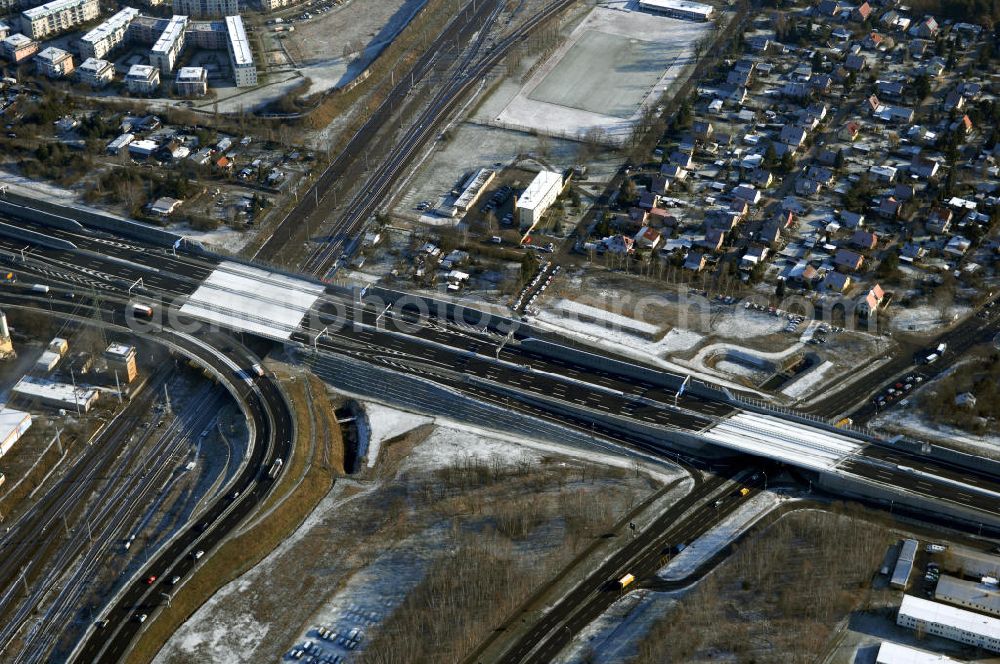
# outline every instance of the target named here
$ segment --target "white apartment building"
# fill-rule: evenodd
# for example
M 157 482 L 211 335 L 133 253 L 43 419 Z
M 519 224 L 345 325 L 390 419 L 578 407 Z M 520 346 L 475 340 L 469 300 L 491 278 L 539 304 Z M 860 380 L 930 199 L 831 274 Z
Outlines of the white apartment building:
M 189 97 L 204 96 L 207 92 L 207 71 L 202 67 L 182 67 L 178 71 L 175 83 L 178 94 Z
M 53 79 L 64 77 L 72 73 L 74 69 L 74 65 L 72 55 L 68 52 L 55 47 L 47 47 L 35 56 L 34 61 L 37 73 Z
M 91 57 L 86 59 L 76 70 L 78 80 L 95 88 L 101 87 L 113 81 L 115 72 L 114 64 L 106 60 Z
M 165 29 L 151 49 L 150 54 L 150 62 L 164 74 L 171 73 L 184 45 L 185 31 L 188 21 L 188 16 L 173 15 Z
M 239 0 L 173 0 L 173 10 L 175 14 L 188 15 L 197 18 L 216 18 L 239 14 Z
M 159 86 L 160 80 L 160 71 L 155 66 L 135 64 L 130 68 L 125 78 L 125 82 L 128 90 L 133 93 L 138 94 L 150 94 L 156 91 Z
M 563 183 L 561 174 L 551 171 L 543 171 L 539 172 L 527 188 L 516 201 L 516 210 L 520 226 L 531 228 L 535 226 L 548 208 L 556 199 L 561 191 Z
M 252 53 L 241 16 L 227 16 L 225 20 L 228 36 L 228 50 L 236 87 L 255 87 L 257 83 L 257 71 L 253 59 Z
M 33 39 L 37 40 L 66 31 L 77 25 L 97 19 L 100 13 L 100 8 L 98 0 L 54 0 L 43 5 L 26 10 L 21 13 L 22 32 Z
M 121 44 L 125 42 L 129 26 L 133 19 L 139 15 L 139 11 L 131 7 L 125 7 L 95 28 L 86 33 L 79 41 L 79 48 L 82 58 L 103 58 Z
M 937 636 L 994 652 L 1000 652 L 1000 619 L 987 616 L 910 595 L 904 595 L 897 617 L 897 625 L 916 630 L 922 633 Z

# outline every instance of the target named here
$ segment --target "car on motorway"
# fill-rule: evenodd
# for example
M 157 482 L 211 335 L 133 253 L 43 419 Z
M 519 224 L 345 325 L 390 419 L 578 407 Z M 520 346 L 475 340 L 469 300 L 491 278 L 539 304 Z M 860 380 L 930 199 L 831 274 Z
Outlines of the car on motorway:
M 102 619 L 95 622 L 95 627 L 99 629 L 103 629 L 106 628 L 109 623 L 109 619 L 105 618 L 106 619 Z
M 144 613 L 140 613 L 142 614 L 136 614 L 135 619 L 136 621 L 140 623 L 140 624 L 145 622 L 148 617 L 148 614 Z
M 157 578 L 159 578 L 155 575 L 150 575 L 146 580 L 146 585 L 151 585 L 156 582 Z
M 175 585 L 180 581 L 181 577 L 180 575 L 175 575 L 171 577 L 170 582 L 169 580 L 170 585 Z
M 204 550 L 198 550 L 196 551 L 191 553 L 191 557 L 195 560 L 197 560 L 201 558 L 204 554 Z

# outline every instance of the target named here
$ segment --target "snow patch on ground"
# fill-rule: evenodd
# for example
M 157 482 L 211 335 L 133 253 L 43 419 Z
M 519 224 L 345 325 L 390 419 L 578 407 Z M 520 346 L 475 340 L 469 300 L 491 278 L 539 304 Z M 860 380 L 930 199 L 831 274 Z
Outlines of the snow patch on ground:
M 1000 435 L 993 434 L 975 435 L 954 427 L 928 421 L 919 412 L 911 407 L 897 407 L 876 417 L 871 424 L 876 427 L 890 427 L 902 429 L 910 433 L 918 439 L 924 439 L 930 442 L 940 440 L 990 452 L 994 456 L 1000 455 Z
M 592 319 L 606 323 L 610 327 L 636 333 L 640 335 L 655 336 L 661 332 L 660 327 L 634 319 L 624 315 L 612 312 L 576 301 L 563 298 L 553 303 L 552 309 L 568 317 L 582 317 L 586 319 Z
M 725 338 L 746 339 L 776 334 L 783 331 L 788 322 L 785 318 L 767 314 L 762 312 L 740 308 L 732 308 L 720 314 L 713 327 L 713 332 L 719 336 Z
M 784 499 L 776 493 L 765 491 L 757 494 L 742 504 L 717 525 L 689 545 L 657 572 L 657 576 L 664 581 L 673 581 L 682 579 L 694 573 L 697 568 L 750 528 L 757 520 L 776 507 Z
M 912 331 L 924 333 L 929 332 L 936 328 L 945 326 L 970 313 L 971 309 L 967 306 L 953 304 L 942 308 L 929 305 L 916 306 L 899 310 L 892 320 L 892 329 L 899 331 Z
M 781 391 L 786 395 L 793 398 L 799 398 L 808 393 L 823 380 L 827 372 L 833 367 L 833 362 L 826 361 L 800 376 L 795 380 L 785 386 Z
M 644 640 L 654 623 L 676 605 L 680 593 L 669 593 L 646 590 L 638 590 L 627 595 L 613 604 L 609 609 L 588 625 L 554 661 L 560 664 L 585 664 L 589 662 L 626 662 L 637 654 L 639 644 Z
M 364 404 L 364 408 L 370 428 L 370 436 L 368 450 L 368 467 L 373 466 L 377 458 L 382 443 L 402 435 L 422 425 L 434 422 L 433 418 L 403 411 L 376 403 L 369 402 Z
M 353 639 L 359 642 L 355 651 L 362 651 L 368 642 L 368 633 L 400 606 L 408 594 L 423 578 L 429 565 L 439 553 L 447 528 L 446 524 L 438 524 L 404 540 L 388 551 L 384 551 L 371 563 L 351 577 L 346 584 L 313 618 L 313 623 L 301 633 L 297 643 L 312 640 L 328 656 L 349 658 L 350 650 L 338 643 L 321 639 L 317 628 L 322 626 L 341 636 L 346 636 L 356 629 L 361 633 Z

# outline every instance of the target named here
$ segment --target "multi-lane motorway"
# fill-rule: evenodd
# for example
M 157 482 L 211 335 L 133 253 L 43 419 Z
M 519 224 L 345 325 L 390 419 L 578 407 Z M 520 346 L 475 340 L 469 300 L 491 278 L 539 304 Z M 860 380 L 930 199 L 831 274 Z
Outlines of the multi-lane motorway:
M 317 357 L 340 354 L 385 370 L 442 385 L 483 401 L 611 438 L 660 454 L 676 454 L 669 442 L 671 432 L 696 436 L 742 412 L 737 403 L 665 387 L 667 383 L 639 378 L 632 372 L 542 352 L 520 331 L 509 337 L 496 329 L 447 318 L 418 318 L 377 301 L 359 300 L 328 288 L 293 337 Z M 78 307 L 97 305 L 105 322 L 119 323 L 128 302 L 137 297 L 173 312 L 167 322 L 178 321 L 176 309 L 219 264 L 214 259 L 183 253 L 173 255 L 142 243 L 38 227 L 48 235 L 75 243 L 75 251 L 0 239 L 0 250 L 22 278 L 21 285 L 6 286 L 0 306 L 27 299 L 36 306 L 71 315 Z M 233 388 L 245 406 L 260 439 L 274 442 L 255 446 L 248 470 L 238 481 L 239 499 L 220 502 L 158 555 L 146 569 L 160 578 L 151 586 L 137 579 L 116 601 L 107 630 L 95 630 L 82 647 L 79 661 L 118 661 L 143 625 L 131 618 L 140 613 L 152 615 L 170 589 L 164 579 L 188 574 L 197 561 L 189 555 L 196 550 L 210 551 L 254 506 L 267 487 L 259 473 L 269 460 L 288 452 L 278 447 L 290 444 L 291 420 L 277 387 L 267 378 L 247 384 L 237 379 Z M 990 472 L 959 466 L 866 443 L 840 465 L 837 472 L 884 487 L 886 491 L 905 491 L 933 503 L 977 511 L 987 517 L 1000 516 L 1000 484 Z M 252 364 L 251 356 L 217 351 L 239 347 L 228 334 L 213 339 L 178 335 L 173 342 L 231 377 Z M 44 298 L 30 292 L 22 285 L 35 279 L 61 285 Z M 600 602 L 592 598 L 585 601 L 596 611 Z M 637 435 L 634 425 L 641 425 L 649 435 Z
M 120 590 L 112 607 L 103 614 L 108 621 L 103 628 L 94 627 L 76 652 L 76 661 L 97 662 L 119 662 L 144 625 L 136 620 L 136 615 L 152 615 L 166 601 L 163 594 L 179 590 L 168 581 L 178 575 L 184 580 L 199 562 L 191 555 L 196 551 L 211 552 L 264 498 L 274 481 L 267 471 L 276 459 L 288 457 L 292 445 L 293 427 L 292 415 L 278 385 L 268 376 L 254 377 L 250 369 L 259 359 L 229 335 L 201 338 L 164 329 L 154 339 L 210 368 L 238 401 L 248 419 L 253 438 L 244 471 L 232 481 L 227 497 L 215 501 L 199 516 L 196 524 L 190 524 L 169 542 L 130 583 Z M 36 294 L 17 292 L 0 293 L 0 301 L 4 307 L 30 306 L 40 310 L 47 310 L 64 319 L 93 322 L 90 307 L 98 307 L 104 324 L 126 331 L 125 309 L 121 304 L 93 298 L 88 294 L 78 292 L 73 299 L 63 297 L 68 291 L 60 290 L 41 297 Z M 154 575 L 159 579 L 150 585 L 144 579 Z M 113 455 L 116 449 L 109 446 L 107 454 Z M 91 465 L 83 465 L 85 473 Z
M 406 373 L 509 406 L 517 403 L 527 412 L 541 408 L 563 419 L 577 419 L 614 426 L 615 422 L 647 424 L 655 431 L 698 433 L 733 415 L 738 409 L 723 399 L 698 397 L 689 392 L 679 396 L 676 391 L 631 375 L 538 353 L 517 337 L 497 351 L 503 340 L 496 331 L 474 327 L 455 320 L 433 318 L 415 320 L 402 311 L 358 304 L 329 289 L 295 337 L 322 353 L 341 353 L 396 372 Z M 37 247 L 26 253 L 24 268 L 30 271 L 36 263 L 64 266 L 63 270 L 83 269 L 93 278 L 100 279 L 107 297 L 125 295 L 123 285 L 143 280 L 144 291 L 170 304 L 190 293 L 215 266 L 214 261 L 191 255 L 166 256 L 163 251 L 136 243 L 97 244 L 76 234 L 49 230 L 52 235 L 75 242 L 85 254 Z M 894 464 L 867 453 L 878 446 L 863 445 L 840 470 L 894 488 L 901 487 L 935 501 L 997 513 L 996 493 L 973 489 L 956 492 L 954 482 L 944 480 L 947 464 L 898 451 L 902 456 L 940 468 L 942 476 L 913 476 L 913 463 Z M 988 472 L 959 469 L 994 487 L 998 486 Z M 16 243 L 0 241 L 0 249 L 12 250 Z

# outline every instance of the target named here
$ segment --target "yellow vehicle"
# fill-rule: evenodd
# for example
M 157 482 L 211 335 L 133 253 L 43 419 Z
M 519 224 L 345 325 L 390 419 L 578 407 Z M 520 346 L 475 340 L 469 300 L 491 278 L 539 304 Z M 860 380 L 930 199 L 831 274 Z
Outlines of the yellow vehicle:
M 634 574 L 629 573 L 618 579 L 617 584 L 620 590 L 624 589 L 635 581 Z
M 739 491 L 740 496 L 745 497 L 749 495 L 750 491 L 750 489 L 746 487 L 742 487 Z
M 854 424 L 852 418 L 846 417 L 837 422 L 835 425 L 836 427 L 841 428 Z

